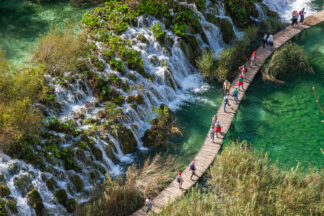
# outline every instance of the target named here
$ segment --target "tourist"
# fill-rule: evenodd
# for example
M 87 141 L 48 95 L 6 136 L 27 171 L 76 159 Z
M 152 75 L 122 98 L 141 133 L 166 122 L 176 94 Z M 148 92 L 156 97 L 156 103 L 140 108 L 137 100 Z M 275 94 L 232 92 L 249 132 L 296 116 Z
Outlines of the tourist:
M 238 84 L 239 91 L 242 85 L 242 90 L 244 90 L 243 85 L 243 79 L 244 79 L 242 75 L 240 75 L 238 79 L 237 86 Z
M 179 184 L 179 189 L 181 189 L 183 181 L 182 174 L 183 173 L 179 172 L 177 178 L 176 179 Z
M 226 106 L 228 105 L 230 108 L 229 99 L 227 95 L 225 96 L 224 97 L 224 112 L 226 112 Z
M 196 170 L 195 163 L 196 162 L 192 161 L 189 167 L 189 171 L 193 172 L 192 173 L 190 180 L 191 178 L 191 181 L 194 174 L 196 177 L 195 170 Z
M 293 27 L 297 27 L 298 25 L 298 14 L 296 10 L 294 10 L 292 14 L 292 25 Z
M 215 129 L 216 137 L 219 138 L 218 135 L 218 133 L 221 133 L 221 126 L 219 121 L 219 119 L 216 123 Z
M 253 52 L 251 56 L 251 68 L 253 66 L 253 62 L 257 59 L 256 52 L 257 51 L 253 51 Z
M 267 44 L 267 41 L 268 35 L 266 34 L 264 35 L 262 41 L 263 39 L 263 47 L 264 49 Z
M 223 85 L 224 93 L 226 95 L 230 94 L 229 93 L 230 87 L 230 82 L 227 80 L 226 79 Z
M 303 23 L 304 21 L 304 15 L 306 14 L 305 9 L 304 7 L 300 12 L 299 10 L 300 19 L 300 23 Z
M 210 130 L 210 134 L 211 140 L 214 144 L 214 138 L 215 132 L 214 128 L 215 128 L 214 124 L 213 124 Z M 216 123 L 215 124 L 216 126 Z
M 244 77 L 247 70 L 247 67 L 246 69 L 245 64 L 243 64 L 243 65 L 239 67 L 239 69 L 241 72 L 241 73 L 243 76 Z
M 272 51 L 272 50 L 274 43 L 273 35 L 271 34 L 268 39 L 269 50 Z
M 233 90 L 232 95 L 233 97 L 233 101 L 237 102 L 235 103 L 238 104 L 238 95 L 239 91 L 238 91 L 237 87 Z
M 148 198 L 147 197 L 144 203 L 147 208 L 146 213 L 149 213 L 147 212 L 152 211 L 152 201 Z
M 217 116 L 216 113 L 212 119 L 212 125 L 213 127 L 216 123 L 217 120 Z

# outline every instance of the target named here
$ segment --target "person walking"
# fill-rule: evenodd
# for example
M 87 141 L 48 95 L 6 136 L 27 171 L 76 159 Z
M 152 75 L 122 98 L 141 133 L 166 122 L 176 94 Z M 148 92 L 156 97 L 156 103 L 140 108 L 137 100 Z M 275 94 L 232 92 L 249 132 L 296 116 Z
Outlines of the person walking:
M 215 126 L 217 120 L 217 116 L 216 113 L 212 119 L 212 126 Z
M 305 22 L 304 21 L 304 15 L 306 14 L 305 9 L 304 7 L 300 12 L 299 10 L 300 22 L 301 23 Z
M 240 75 L 238 79 L 237 86 L 238 84 L 238 87 L 239 91 L 242 85 L 242 90 L 244 90 L 243 85 L 243 79 L 244 81 L 243 75 Z
M 271 34 L 268 39 L 269 50 L 272 51 L 272 50 L 274 43 L 273 35 Z
M 262 39 L 263 43 L 263 47 L 264 49 L 267 44 L 267 38 L 268 38 L 267 34 L 265 34 Z
M 233 101 L 237 102 L 235 103 L 238 104 L 238 95 L 239 91 L 238 91 L 237 87 L 233 90 L 232 95 L 233 97 Z
M 212 143 L 214 143 L 214 141 L 215 129 L 213 128 L 215 128 L 214 124 L 213 124 L 210 130 L 210 135 Z M 216 126 L 216 123 L 215 124 Z
M 253 51 L 252 55 L 251 56 L 251 68 L 253 66 L 253 62 L 257 59 L 256 51 Z
M 192 161 L 189 167 L 189 171 L 193 172 L 192 173 L 190 180 L 191 179 L 192 181 L 192 177 L 195 175 L 196 177 L 195 170 L 196 170 L 195 163 L 196 162 Z
M 297 27 L 298 25 L 298 14 L 296 10 L 294 10 L 292 14 L 292 25 L 293 27 Z
M 146 213 L 149 213 L 147 212 L 152 211 L 152 201 L 148 198 L 147 197 L 144 203 L 144 204 L 147 208 Z
M 226 106 L 227 104 L 230 108 L 229 100 L 228 96 L 224 96 L 224 112 L 226 112 Z
M 183 181 L 182 174 L 183 173 L 179 172 L 177 178 L 176 179 L 179 184 L 179 189 L 181 189 Z
M 217 120 L 215 128 L 216 137 L 219 138 L 218 135 L 218 133 L 221 133 L 221 126 L 219 120 Z
M 230 82 L 227 80 L 226 79 L 223 85 L 224 93 L 226 95 L 230 94 L 229 93 L 230 87 Z
M 247 73 L 247 69 L 244 63 L 243 65 L 239 67 L 239 69 L 241 72 L 241 73 L 243 76 L 244 78 L 246 71 Z

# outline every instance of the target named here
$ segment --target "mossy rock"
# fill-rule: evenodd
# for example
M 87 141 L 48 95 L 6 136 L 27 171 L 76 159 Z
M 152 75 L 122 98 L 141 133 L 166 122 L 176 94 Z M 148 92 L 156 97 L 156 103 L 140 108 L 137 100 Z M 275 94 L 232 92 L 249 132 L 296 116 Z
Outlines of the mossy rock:
M 16 201 L 12 198 L 7 198 L 6 200 L 5 198 L 5 203 L 7 207 L 10 211 L 11 214 L 16 214 L 18 213 L 17 209 L 17 205 Z
M 13 175 L 18 173 L 20 168 L 19 164 L 15 162 L 8 164 L 8 170 L 10 175 Z
M 10 193 L 11 193 L 9 188 L 8 187 L 5 183 L 0 183 L 0 197 L 4 197 L 10 195 Z
M 144 43 L 148 44 L 149 42 L 144 35 L 145 34 L 139 34 L 137 37 L 137 39 L 143 43 Z
M 33 207 L 37 215 L 42 215 L 43 209 L 44 209 L 44 205 L 41 197 L 39 193 L 36 189 L 34 189 L 28 193 L 27 196 L 27 200 L 29 204 Z
M 26 175 L 21 175 L 17 177 L 14 180 L 14 184 L 21 192 L 24 197 L 32 188 L 33 187 L 31 183 L 32 183 L 32 182 L 28 176 Z
M 102 151 L 98 148 L 94 146 L 92 146 L 91 149 L 92 152 L 96 159 L 96 160 L 100 161 L 104 160 L 103 159 Z
M 135 97 L 136 103 L 139 104 L 143 104 L 144 103 L 144 99 L 143 95 L 139 94 L 138 93 Z
M 76 175 L 72 174 L 68 176 L 70 177 L 69 178 L 72 183 L 74 186 L 77 192 L 81 192 L 83 190 L 84 184 L 82 180 L 79 176 L 80 175 Z
M 235 33 L 233 29 L 232 23 L 229 20 L 216 17 L 212 14 L 208 13 L 206 16 L 206 19 L 210 22 L 219 27 L 222 33 L 223 38 L 224 42 L 228 43 L 234 39 L 236 38 Z
M 127 96 L 126 98 L 126 102 L 129 103 L 134 103 L 136 100 L 135 96 Z
M 119 137 L 117 138 L 121 146 L 123 153 L 126 154 L 134 152 L 137 146 L 137 142 L 131 130 L 127 128 L 124 126 L 122 126 L 122 127 L 118 132 L 117 136 Z
M 193 48 L 182 39 L 179 39 L 179 44 L 182 51 L 185 55 L 190 61 L 192 63 L 194 63 L 194 57 L 195 57 Z
M 82 149 L 77 149 L 76 152 L 76 158 L 80 161 L 87 165 L 90 165 L 90 167 L 93 163 L 93 161 L 91 157 L 87 157 L 85 153 Z
M 279 16 L 277 12 L 270 10 L 268 6 L 262 3 L 261 2 L 261 6 L 262 8 L 265 12 L 268 17 L 279 18 Z
M 114 163 L 118 163 L 118 160 L 113 152 L 113 150 L 112 146 L 108 145 L 105 145 L 104 148 L 106 154 Z
M 89 176 L 92 183 L 96 183 L 96 180 L 100 178 L 100 173 L 96 170 L 94 170 L 90 172 Z
M 64 206 L 65 206 L 65 204 L 67 200 L 67 194 L 65 190 L 64 189 L 61 189 L 57 190 L 55 193 L 54 191 L 54 196 L 55 196 L 58 203 Z
M 5 176 L 0 170 L 0 182 L 4 182 L 5 180 Z
M 96 166 L 98 169 L 102 174 L 106 174 L 107 172 L 106 168 L 98 164 L 96 164 Z
M 46 185 L 49 190 L 52 191 L 56 188 L 57 188 L 57 184 L 54 178 L 52 176 L 52 178 L 45 180 Z
M 75 209 L 77 205 L 77 201 L 76 203 L 75 199 L 71 198 L 72 199 L 68 199 L 66 202 L 65 206 L 68 212 L 72 213 Z

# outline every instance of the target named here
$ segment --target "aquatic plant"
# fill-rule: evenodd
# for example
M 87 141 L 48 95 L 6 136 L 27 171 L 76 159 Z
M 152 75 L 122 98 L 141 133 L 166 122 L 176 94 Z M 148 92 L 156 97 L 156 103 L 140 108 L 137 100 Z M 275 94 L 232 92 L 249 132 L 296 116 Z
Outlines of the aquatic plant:
M 288 42 L 288 43 L 274 53 L 269 62 L 264 66 L 263 73 L 267 74 L 274 78 L 278 78 L 282 75 L 289 73 L 295 72 L 314 73 L 313 69 L 311 67 L 307 58 L 304 54 L 303 48 L 294 43 L 290 42 Z
M 279 168 L 277 164 L 270 165 L 268 156 L 262 153 L 258 154 L 249 150 L 247 143 L 242 143 L 229 143 L 215 160 L 206 177 L 207 184 L 206 188 L 193 188 L 184 197 L 164 208 L 159 215 L 306 215 L 311 214 L 316 215 L 320 215 L 324 213 L 324 175 L 323 170 L 308 169 L 303 171 L 298 165 L 294 168 L 287 170 Z

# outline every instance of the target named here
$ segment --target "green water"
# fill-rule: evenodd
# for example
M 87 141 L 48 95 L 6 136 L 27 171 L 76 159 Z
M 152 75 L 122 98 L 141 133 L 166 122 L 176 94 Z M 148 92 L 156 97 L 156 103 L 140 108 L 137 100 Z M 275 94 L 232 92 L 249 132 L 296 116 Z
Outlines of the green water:
M 51 26 L 57 26 L 62 27 L 64 23 L 68 22 L 71 23 L 75 23 L 75 26 L 79 25 L 82 16 L 86 9 L 73 7 L 67 2 L 41 4 L 33 3 L 33 1 L 25 0 L 0 0 L 0 45 L 6 53 L 6 57 L 14 64 L 20 64 L 29 60 L 31 52 L 37 43 L 40 36 L 46 34 L 49 30 Z
M 311 61 L 311 65 L 315 71 L 315 75 L 305 74 L 291 74 L 281 79 L 287 83 L 284 85 L 278 85 L 271 83 L 263 82 L 258 75 L 247 92 L 242 102 L 229 132 L 226 137 L 225 144 L 232 140 L 246 140 L 252 145 L 255 150 L 262 150 L 268 153 L 271 161 L 278 161 L 280 165 L 289 167 L 296 166 L 298 162 L 303 166 L 311 166 L 319 168 L 324 168 L 324 157 L 319 149 L 324 147 L 324 123 L 319 122 L 324 119 L 321 114 L 313 94 L 312 87 L 315 86 L 319 99 L 324 105 L 324 24 L 313 28 L 305 32 L 294 39 L 296 43 L 304 47 L 305 52 Z M 176 140 L 180 147 L 177 153 L 178 157 L 185 161 L 189 161 L 200 148 L 204 140 L 210 125 L 211 118 L 217 109 L 222 99 L 222 92 L 219 91 L 220 86 L 216 86 L 205 93 L 199 96 L 215 102 L 218 106 L 214 107 L 206 103 L 197 103 L 186 106 L 176 114 L 179 125 L 181 125 L 184 136 Z

